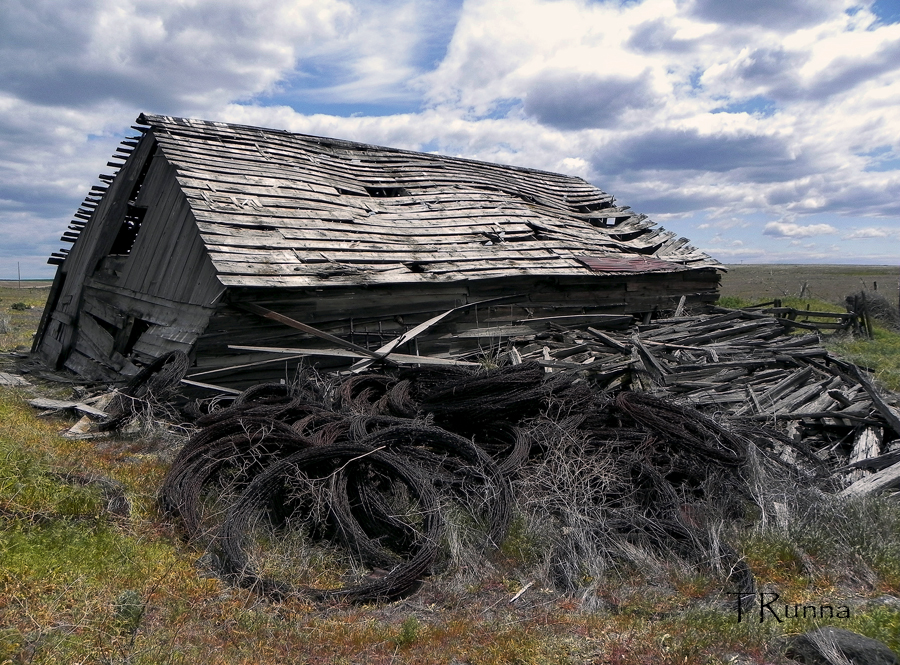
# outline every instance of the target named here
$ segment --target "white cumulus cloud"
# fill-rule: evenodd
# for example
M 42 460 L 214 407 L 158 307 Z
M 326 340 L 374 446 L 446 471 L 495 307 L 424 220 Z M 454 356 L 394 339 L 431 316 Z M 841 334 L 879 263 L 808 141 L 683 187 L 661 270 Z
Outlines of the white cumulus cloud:
M 27 257 L 37 265 L 46 259 L 71 214 L 136 116 L 142 111 L 251 124 L 570 173 L 585 178 L 706 249 L 722 229 L 757 260 L 814 259 L 813 253 L 784 255 L 780 238 L 800 239 L 840 233 L 862 261 L 900 258 L 895 227 L 900 211 L 900 28 L 871 0 L 602 0 L 175 0 L 102 2 L 98 0 L 1 0 L 0 5 L 0 258 Z
M 766 224 L 763 231 L 764 235 L 779 237 L 798 238 L 803 238 L 831 234 L 836 233 L 838 229 L 828 224 L 814 224 L 804 225 L 786 222 L 771 222 Z
M 868 227 L 855 229 L 843 237 L 850 240 L 854 239 L 866 239 L 896 237 L 900 237 L 900 228 Z

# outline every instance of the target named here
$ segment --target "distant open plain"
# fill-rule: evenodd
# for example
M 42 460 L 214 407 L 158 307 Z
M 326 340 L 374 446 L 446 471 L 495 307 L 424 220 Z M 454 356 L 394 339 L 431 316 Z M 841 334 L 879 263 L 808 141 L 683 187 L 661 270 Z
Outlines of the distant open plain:
M 799 297 L 804 284 L 808 284 L 803 297 L 841 304 L 847 295 L 864 290 L 876 290 L 891 301 L 896 302 L 898 297 L 898 284 L 900 280 L 900 266 L 851 265 L 749 264 L 727 265 L 728 272 L 723 275 L 720 290 L 722 296 L 767 301 L 774 298 Z
M 768 300 L 773 298 L 798 297 L 805 282 L 807 286 L 805 297 L 840 304 L 847 295 L 862 290 L 876 290 L 890 300 L 897 300 L 900 281 L 900 266 L 854 265 L 766 264 L 727 264 L 727 272 L 721 277 L 721 296 Z M 0 280 L 0 297 L 13 301 L 20 284 L 15 280 Z M 20 288 L 32 297 L 40 289 L 48 289 L 53 281 L 23 280 Z

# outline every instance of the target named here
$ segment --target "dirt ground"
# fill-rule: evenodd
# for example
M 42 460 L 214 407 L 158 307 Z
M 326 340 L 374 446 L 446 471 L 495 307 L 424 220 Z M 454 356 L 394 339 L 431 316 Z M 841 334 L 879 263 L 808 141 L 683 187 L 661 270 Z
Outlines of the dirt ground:
M 840 304 L 846 296 L 864 289 L 877 291 L 893 302 L 897 302 L 900 279 L 900 266 L 842 265 L 744 264 L 727 266 L 728 272 L 722 276 L 721 295 L 764 300 L 786 297 L 798 297 L 806 282 L 807 288 L 805 297 Z

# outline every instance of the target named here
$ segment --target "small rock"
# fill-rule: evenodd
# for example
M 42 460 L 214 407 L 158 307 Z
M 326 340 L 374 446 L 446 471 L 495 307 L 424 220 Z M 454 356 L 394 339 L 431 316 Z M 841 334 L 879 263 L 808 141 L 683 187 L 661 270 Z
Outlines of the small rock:
M 883 608 L 893 610 L 900 610 L 900 598 L 887 594 L 871 600 L 866 603 L 866 607 L 871 609 L 878 608 Z
M 845 665 L 849 662 L 853 665 L 900 665 L 900 660 L 884 643 L 848 630 L 829 626 L 816 629 L 787 640 L 786 656 L 807 665 Z

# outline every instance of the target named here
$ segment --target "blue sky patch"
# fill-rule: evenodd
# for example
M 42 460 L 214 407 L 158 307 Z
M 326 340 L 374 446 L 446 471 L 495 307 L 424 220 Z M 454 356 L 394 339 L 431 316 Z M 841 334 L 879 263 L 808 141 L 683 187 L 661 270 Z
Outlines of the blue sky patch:
M 870 158 L 869 162 L 863 170 L 867 172 L 878 172 L 891 171 L 900 169 L 900 157 L 894 156 L 895 154 L 892 146 L 888 145 L 883 145 L 867 152 L 861 153 L 858 156 Z
M 761 115 L 764 117 L 769 117 L 773 115 L 776 109 L 776 105 L 774 101 L 762 96 L 756 96 L 741 102 L 736 102 L 713 109 L 710 113 L 747 113 L 751 115 Z
M 501 119 L 506 118 L 513 109 L 522 105 L 522 100 L 516 98 L 499 100 L 494 104 L 490 112 L 485 115 L 479 117 L 487 119 Z
M 436 153 L 440 152 L 441 148 L 440 144 L 437 139 L 433 139 L 421 145 L 419 149 L 420 152 L 431 153 Z
M 900 157 L 895 157 L 897 158 L 879 160 L 869 164 L 864 169 L 865 172 L 880 172 L 900 170 Z
M 283 105 L 288 106 L 299 113 L 306 115 L 322 114 L 340 117 L 368 116 L 375 117 L 381 117 L 404 113 L 415 113 L 421 111 L 421 105 L 417 102 L 395 102 L 374 103 L 352 102 L 320 102 L 313 99 L 303 100 L 302 94 L 294 94 L 265 97 L 266 106 Z
M 700 80 L 704 72 L 702 69 L 697 69 L 690 74 L 689 80 L 692 90 L 699 91 L 702 87 Z
M 887 24 L 892 24 L 900 22 L 900 0 L 876 0 L 872 5 L 871 9 L 879 18 L 882 23 Z
M 427 33 L 427 38 L 420 41 L 417 50 L 417 60 L 428 70 L 436 68 L 445 57 L 456 27 L 463 4 L 462 0 L 444 0 L 429 5 L 425 12 L 429 29 Z

